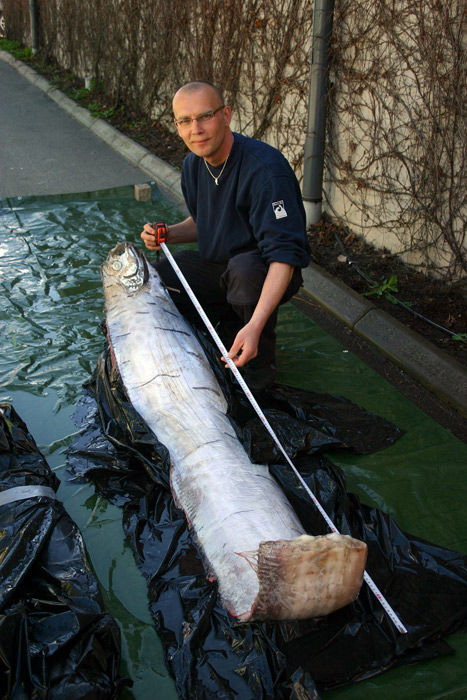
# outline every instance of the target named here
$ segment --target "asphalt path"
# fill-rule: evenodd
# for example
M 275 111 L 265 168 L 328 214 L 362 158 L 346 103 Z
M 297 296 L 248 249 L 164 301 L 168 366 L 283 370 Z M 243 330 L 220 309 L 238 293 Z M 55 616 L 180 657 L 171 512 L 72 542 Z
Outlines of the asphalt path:
M 0 61 L 0 197 L 60 194 L 90 191 L 147 182 L 150 178 L 147 173 L 130 162 L 57 105 L 42 91 L 4 61 Z

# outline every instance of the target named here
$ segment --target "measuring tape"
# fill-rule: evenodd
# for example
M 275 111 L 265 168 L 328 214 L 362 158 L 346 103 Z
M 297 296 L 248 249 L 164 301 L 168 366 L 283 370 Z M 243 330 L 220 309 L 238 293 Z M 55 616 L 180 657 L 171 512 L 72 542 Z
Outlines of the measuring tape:
M 291 460 L 255 399 L 235 364 L 228 356 L 228 352 L 197 299 L 172 255 L 166 244 L 167 232 L 165 224 L 159 222 L 153 225 L 156 230 L 156 242 L 162 249 L 209 332 L 224 358 L 261 421 L 290 466 L 308 495 L 328 525 L 332 532 L 339 534 L 339 531 L 306 483 Z M 400 633 L 406 634 L 407 630 L 397 615 L 367 572 L 365 570 L 363 578 L 393 623 Z

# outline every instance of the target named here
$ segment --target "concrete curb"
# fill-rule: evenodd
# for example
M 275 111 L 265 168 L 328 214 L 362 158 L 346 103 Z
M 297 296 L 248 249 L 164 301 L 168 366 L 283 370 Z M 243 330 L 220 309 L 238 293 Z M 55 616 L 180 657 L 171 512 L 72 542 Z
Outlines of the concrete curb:
M 467 418 L 467 371 L 462 365 L 451 358 L 422 337 L 404 326 L 343 283 L 312 262 L 303 272 L 305 294 L 314 302 L 400 367 L 429 391 Z M 4 60 L 45 93 L 63 109 L 133 164 L 142 169 L 162 187 L 174 195 L 179 203 L 184 207 L 184 202 L 180 184 L 180 173 L 148 150 L 123 134 L 103 120 L 92 116 L 89 111 L 67 97 L 31 68 L 4 51 L 0 51 L 0 59 Z
M 417 333 L 408 328 L 334 277 L 314 263 L 310 263 L 309 267 L 302 271 L 306 296 L 325 310 L 356 334 L 375 347 L 386 357 L 401 368 L 432 393 L 451 406 L 467 419 L 467 370 L 460 364 Z

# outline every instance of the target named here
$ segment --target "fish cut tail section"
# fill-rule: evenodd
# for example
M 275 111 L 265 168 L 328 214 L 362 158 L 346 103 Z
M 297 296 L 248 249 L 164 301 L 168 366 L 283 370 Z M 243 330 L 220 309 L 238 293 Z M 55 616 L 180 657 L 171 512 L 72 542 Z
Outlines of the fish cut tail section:
M 367 555 L 367 547 L 365 543 L 346 535 L 333 533 L 323 536 L 315 536 L 303 535 L 295 539 L 261 542 L 253 560 L 249 558 L 257 573 L 259 581 L 259 591 L 251 610 L 243 619 L 256 620 L 275 620 L 298 619 L 324 616 L 354 601 L 361 588 Z

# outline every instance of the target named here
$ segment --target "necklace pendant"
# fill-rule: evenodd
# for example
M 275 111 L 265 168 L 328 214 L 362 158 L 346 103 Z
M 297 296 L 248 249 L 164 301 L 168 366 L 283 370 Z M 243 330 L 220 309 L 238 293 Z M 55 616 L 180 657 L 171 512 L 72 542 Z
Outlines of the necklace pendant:
M 223 173 L 227 163 L 230 153 L 229 153 L 222 167 L 222 168 L 217 177 L 212 173 L 206 160 L 207 159 L 203 159 L 206 167 L 210 175 L 214 181 L 216 186 L 218 186 L 219 180 Z

